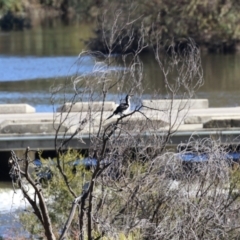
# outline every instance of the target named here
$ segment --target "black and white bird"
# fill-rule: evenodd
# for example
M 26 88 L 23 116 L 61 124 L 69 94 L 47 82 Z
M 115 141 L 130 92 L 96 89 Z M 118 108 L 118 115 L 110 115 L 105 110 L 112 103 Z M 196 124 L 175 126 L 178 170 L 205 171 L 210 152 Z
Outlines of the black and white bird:
M 121 116 L 125 114 L 129 111 L 130 107 L 130 99 L 132 95 L 126 95 L 125 102 L 120 104 L 115 110 L 112 115 L 111 115 L 105 120 L 109 119 L 115 115 L 119 115 Z

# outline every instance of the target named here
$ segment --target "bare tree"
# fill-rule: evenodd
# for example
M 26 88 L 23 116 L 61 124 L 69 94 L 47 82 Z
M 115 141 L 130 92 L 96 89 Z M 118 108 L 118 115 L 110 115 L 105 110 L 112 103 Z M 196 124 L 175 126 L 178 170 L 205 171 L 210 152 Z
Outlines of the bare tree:
M 91 74 L 78 74 L 66 80 L 64 84 L 52 87 L 52 102 L 57 105 L 57 94 L 64 96 L 64 105 L 54 114 L 56 165 L 51 166 L 54 172 L 53 181 L 48 183 L 56 196 L 50 191 L 49 196 L 58 200 L 64 188 L 56 185 L 61 182 L 72 201 L 61 207 L 68 210 L 62 212 L 60 225 L 55 224 L 55 228 L 62 233 L 53 235 L 52 230 L 53 219 L 49 213 L 58 204 L 46 200 L 43 195 L 47 192 L 39 183 L 32 180 L 28 172 L 29 157 L 27 149 L 25 159 L 20 159 L 12 152 L 13 173 L 16 177 L 25 197 L 30 204 L 44 229 L 47 239 L 65 239 L 77 235 L 79 239 L 118 239 L 121 234 L 138 239 L 237 239 L 239 226 L 238 222 L 239 194 L 237 186 L 238 174 L 230 170 L 228 162 L 223 159 L 227 152 L 216 143 L 208 139 L 201 141 L 190 139 L 191 151 L 185 148 L 178 153 L 167 148 L 172 136 L 183 121 L 190 106 L 186 100 L 193 98 L 196 91 L 203 83 L 203 78 L 199 50 L 192 39 L 188 39 L 179 44 L 172 42 L 164 47 L 154 44 L 153 53 L 163 77 L 169 103 L 167 107 L 146 104 L 142 101 L 144 68 L 139 54 L 146 48 L 144 33 L 136 38 L 134 26 L 138 20 L 144 30 L 141 19 L 131 19 L 131 14 L 118 9 L 110 29 L 106 30 L 107 14 L 102 17 L 103 40 L 108 54 L 87 51 L 80 53 L 78 63 L 84 65 L 84 61 L 95 61 Z M 128 114 L 106 120 L 109 113 L 105 111 L 108 97 L 113 90 L 122 98 L 128 93 L 134 94 L 135 105 Z M 72 173 L 71 161 L 80 156 L 76 155 L 68 158 L 64 152 L 72 141 L 79 139 L 79 146 L 87 146 L 88 150 L 84 157 L 96 160 L 96 165 L 88 173 L 79 167 L 75 169 L 77 173 Z M 187 153 L 199 154 L 198 146 L 202 146 L 207 156 L 207 160 L 189 167 L 180 159 Z M 23 187 L 25 182 L 31 185 L 35 193 L 33 199 Z M 116 47 L 121 47 L 121 54 L 113 56 Z M 174 107 L 174 102 L 176 98 L 184 103 Z M 133 41 L 138 44 L 134 51 L 130 51 Z M 79 112 L 72 112 L 76 105 L 80 106 Z M 153 98 L 157 98 L 160 90 L 156 89 Z M 24 163 L 24 168 L 20 167 L 20 162 Z M 154 35 L 155 44 L 158 35 Z
M 23 195 L 31 206 L 34 212 L 42 226 L 45 232 L 45 236 L 49 239 L 55 240 L 56 239 L 54 234 L 53 233 L 51 221 L 49 217 L 48 210 L 46 202 L 46 199 L 43 194 L 42 189 L 39 183 L 34 180 L 31 176 L 29 172 L 29 167 L 32 163 L 32 161 L 29 157 L 29 153 L 30 149 L 28 147 L 25 152 L 25 155 L 23 159 L 18 158 L 13 151 L 11 157 L 9 161 L 12 166 L 10 173 L 10 175 L 14 181 L 15 182 L 17 182 L 18 186 L 22 191 Z M 33 188 L 34 192 L 33 197 L 29 192 L 29 186 Z

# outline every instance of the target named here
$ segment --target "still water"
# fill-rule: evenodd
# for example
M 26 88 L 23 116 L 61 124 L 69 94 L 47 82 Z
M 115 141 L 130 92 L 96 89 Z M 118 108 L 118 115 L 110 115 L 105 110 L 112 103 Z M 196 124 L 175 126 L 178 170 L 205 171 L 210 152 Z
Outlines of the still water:
M 85 48 L 84 41 L 93 36 L 92 26 L 88 24 L 75 24 L 67 25 L 57 22 L 52 22 L 30 30 L 2 33 L 0 31 L 0 103 L 27 103 L 35 107 L 38 112 L 48 112 L 52 111 L 49 89 L 52 84 L 67 78 L 77 72 L 84 73 L 90 73 L 94 65 L 94 61 L 88 57 L 81 63 L 81 67 L 77 64 L 78 54 Z M 216 107 L 239 106 L 240 102 L 239 87 L 240 89 L 240 54 L 230 55 L 209 55 L 205 54 L 201 56 L 205 82 L 204 86 L 200 88 L 196 94 L 196 98 L 208 98 L 211 107 Z M 154 59 L 148 55 L 143 55 L 142 59 L 144 67 L 144 81 L 147 85 L 144 97 L 148 97 L 157 88 L 164 88 L 163 83 L 159 78 L 159 70 Z
M 60 82 L 77 72 L 89 74 L 92 70 L 95 62 L 91 58 L 85 57 L 80 67 L 78 64 L 78 54 L 85 48 L 84 41 L 93 35 L 92 30 L 92 26 L 88 24 L 77 24 L 67 25 L 57 22 L 52 22 L 29 30 L 4 33 L 0 31 L 0 104 L 5 103 L 27 103 L 35 107 L 38 112 L 51 112 L 52 108 L 49 89 L 53 83 Z M 204 54 L 202 57 L 202 64 L 204 75 L 205 83 L 196 94 L 196 98 L 207 98 L 211 107 L 219 107 L 240 106 L 240 54 L 228 55 L 212 55 Z M 15 213 L 16 209 L 25 207 L 25 203 L 22 199 L 20 192 L 13 193 L 10 183 L 0 183 L 0 236 L 5 234 L 7 229 L 12 226 L 17 226 L 20 230 L 17 216 Z M 144 97 L 151 95 L 155 89 L 164 87 L 159 77 L 159 71 L 156 63 L 153 58 L 145 54 L 142 58 L 144 69 L 144 81 L 147 85 L 145 92 Z M 112 100 L 114 99 L 114 92 L 111 96 Z

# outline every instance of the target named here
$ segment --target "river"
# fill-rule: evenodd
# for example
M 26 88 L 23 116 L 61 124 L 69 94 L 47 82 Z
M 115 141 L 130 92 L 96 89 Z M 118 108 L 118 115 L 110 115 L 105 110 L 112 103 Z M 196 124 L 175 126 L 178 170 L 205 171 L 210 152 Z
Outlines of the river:
M 60 81 L 69 76 L 77 71 L 86 72 L 90 72 L 95 62 L 90 59 L 86 59 L 79 69 L 76 63 L 78 54 L 86 47 L 83 41 L 94 35 L 90 24 L 76 24 L 66 25 L 56 21 L 29 30 L 1 33 L 0 34 L 0 103 L 27 103 L 35 107 L 38 112 L 51 112 L 52 110 L 50 99 L 49 87 L 56 81 Z M 205 83 L 196 94 L 196 98 L 208 98 L 211 107 L 218 107 L 239 106 L 240 100 L 240 95 L 237 93 L 240 86 L 240 70 L 239 66 L 240 58 L 240 54 L 216 55 L 202 54 L 202 61 Z M 144 81 L 148 84 L 144 95 L 148 97 L 155 89 L 163 86 L 162 82 L 159 78 L 159 72 L 155 59 L 146 54 L 142 56 L 144 68 Z
M 41 25 L 33 29 L 13 32 L 0 33 L 0 104 L 9 103 L 27 103 L 35 107 L 38 112 L 51 112 L 52 108 L 49 89 L 52 84 L 65 78 L 78 71 L 85 73 L 91 72 L 95 62 L 90 58 L 86 57 L 80 69 L 76 69 L 76 63 L 78 55 L 85 47 L 83 40 L 87 39 L 93 35 L 90 24 L 76 24 L 66 25 L 55 21 Z M 239 69 L 240 58 L 240 54 L 216 55 L 202 54 L 202 61 L 205 83 L 196 94 L 196 98 L 207 98 L 211 107 L 227 107 L 240 105 L 240 67 Z M 0 182 L 0 236 L 6 234 L 6 229 L 12 226 L 18 226 L 18 222 L 14 211 L 19 208 L 24 208 L 24 203 L 19 192 L 14 194 L 9 183 Z M 147 55 L 143 55 L 142 59 L 145 73 L 144 80 L 147 84 L 146 92 L 144 96 L 148 96 L 157 88 L 162 87 L 162 83 L 159 79 L 159 75 L 156 62 Z M 114 93 L 109 97 L 114 101 Z

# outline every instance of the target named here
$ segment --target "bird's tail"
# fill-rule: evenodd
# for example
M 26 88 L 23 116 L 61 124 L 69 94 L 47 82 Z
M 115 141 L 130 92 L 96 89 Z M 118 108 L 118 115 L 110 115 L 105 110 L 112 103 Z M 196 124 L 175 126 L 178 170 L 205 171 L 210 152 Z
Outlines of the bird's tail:
M 107 120 L 114 116 L 114 112 L 113 114 L 109 116 L 106 120 Z

